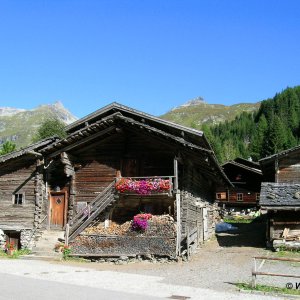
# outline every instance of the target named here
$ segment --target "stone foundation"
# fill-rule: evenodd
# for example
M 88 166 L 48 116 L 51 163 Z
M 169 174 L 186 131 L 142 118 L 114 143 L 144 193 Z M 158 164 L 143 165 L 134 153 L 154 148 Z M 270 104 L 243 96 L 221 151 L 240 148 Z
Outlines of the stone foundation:
M 33 235 L 33 230 L 31 229 L 23 229 L 25 230 L 21 230 L 20 235 L 20 239 L 21 249 L 27 249 L 31 250 L 35 245 L 35 232 Z

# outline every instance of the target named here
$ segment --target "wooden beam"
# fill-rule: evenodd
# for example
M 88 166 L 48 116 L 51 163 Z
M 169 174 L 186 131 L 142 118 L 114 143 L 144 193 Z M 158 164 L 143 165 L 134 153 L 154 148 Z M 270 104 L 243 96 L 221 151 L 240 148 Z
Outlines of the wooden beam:
M 49 158 L 52 158 L 58 155 L 62 152 L 65 152 L 77 147 L 78 147 L 88 142 L 97 138 L 113 131 L 117 128 L 116 127 L 115 125 L 112 126 L 107 128 L 95 134 L 89 136 L 85 138 L 81 139 L 76 142 L 61 149 L 56 151 L 49 155 Z

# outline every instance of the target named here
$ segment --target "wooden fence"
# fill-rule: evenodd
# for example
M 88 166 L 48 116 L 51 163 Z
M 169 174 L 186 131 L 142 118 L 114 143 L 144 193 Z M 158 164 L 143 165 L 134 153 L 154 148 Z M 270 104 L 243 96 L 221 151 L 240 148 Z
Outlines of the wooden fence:
M 281 261 L 295 262 L 299 262 L 300 264 L 300 259 L 286 258 L 265 257 L 263 257 L 265 256 L 255 256 L 257 257 L 253 257 L 253 261 L 252 278 L 252 287 L 256 287 L 256 279 L 257 275 L 272 276 L 284 277 L 295 278 L 300 278 L 300 273 L 299 275 L 289 274 L 283 274 L 277 273 L 265 272 L 259 271 L 262 267 L 264 264 L 266 260 Z M 257 269 L 257 260 L 262 260 L 262 261 L 258 267 Z

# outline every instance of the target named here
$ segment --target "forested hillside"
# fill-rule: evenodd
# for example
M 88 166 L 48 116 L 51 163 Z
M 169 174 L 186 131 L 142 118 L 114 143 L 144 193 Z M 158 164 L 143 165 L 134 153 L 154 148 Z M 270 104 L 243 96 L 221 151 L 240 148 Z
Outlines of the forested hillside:
M 234 158 L 238 156 L 246 158 L 251 157 L 254 161 L 297 145 L 300 141 L 300 86 L 286 89 L 272 98 L 262 101 L 259 110 L 251 113 L 245 112 L 238 116 L 232 121 L 227 121 L 214 126 L 203 125 L 202 128 L 212 145 L 220 162 L 223 162 Z

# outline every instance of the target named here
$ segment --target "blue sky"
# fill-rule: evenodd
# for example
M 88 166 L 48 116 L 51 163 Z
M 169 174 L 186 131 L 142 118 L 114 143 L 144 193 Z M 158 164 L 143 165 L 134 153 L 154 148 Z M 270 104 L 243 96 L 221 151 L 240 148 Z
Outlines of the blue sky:
M 59 99 L 75 116 L 81 117 L 109 103 L 116 101 L 155 115 L 163 114 L 171 108 L 201 95 L 208 103 L 221 103 L 227 105 L 243 102 L 256 102 L 273 96 L 288 86 L 300 85 L 300 20 L 299 16 L 300 0 L 279 1 L 207 0 L 94 0 L 0 0 L 0 107 L 5 106 L 24 108 L 33 108 L 41 104 L 52 103 Z

